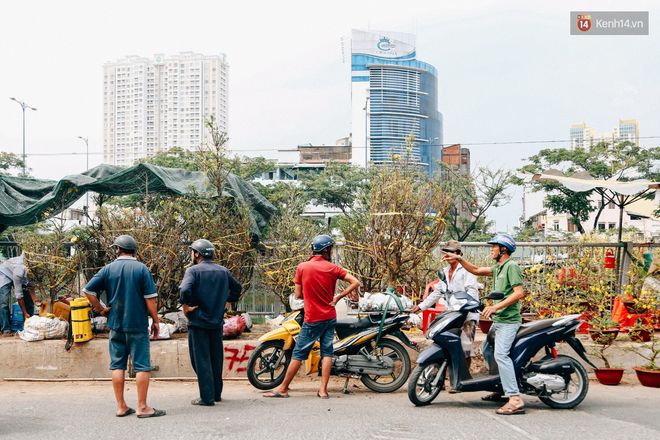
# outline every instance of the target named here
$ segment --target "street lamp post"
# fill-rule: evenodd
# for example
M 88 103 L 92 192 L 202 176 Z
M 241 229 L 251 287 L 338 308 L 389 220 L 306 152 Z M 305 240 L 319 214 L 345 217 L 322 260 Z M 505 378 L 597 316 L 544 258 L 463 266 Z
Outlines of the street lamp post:
M 368 124 L 369 120 L 368 115 L 368 109 L 370 97 L 368 96 L 367 95 L 365 102 L 365 108 L 364 106 L 365 113 L 365 168 L 367 168 L 368 164 Z
M 13 97 L 9 98 L 16 102 L 22 107 L 23 119 L 23 149 L 22 156 L 23 166 L 23 170 L 22 175 L 25 176 L 25 166 L 26 162 L 25 147 L 25 112 L 26 108 L 28 108 L 34 111 L 38 110 L 28 105 L 24 102 L 18 100 Z
M 86 166 L 87 172 L 89 169 L 89 156 L 88 139 L 81 136 L 77 136 L 86 143 Z M 89 194 L 87 190 L 86 195 L 86 206 L 87 212 L 85 217 L 86 223 L 87 226 L 88 224 L 89 210 Z

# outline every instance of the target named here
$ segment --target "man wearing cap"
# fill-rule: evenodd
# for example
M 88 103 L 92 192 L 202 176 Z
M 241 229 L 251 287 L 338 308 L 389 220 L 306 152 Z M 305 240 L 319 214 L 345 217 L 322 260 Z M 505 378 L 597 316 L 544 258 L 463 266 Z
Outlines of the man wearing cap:
M 335 307 L 340 299 L 348 295 L 360 286 L 360 282 L 355 277 L 339 266 L 331 262 L 332 250 L 335 242 L 329 235 L 318 235 L 312 241 L 311 247 L 313 255 L 309 260 L 298 265 L 295 276 L 295 296 L 304 300 L 304 320 L 302 328 L 299 334 L 282 384 L 275 390 L 265 393 L 263 397 L 274 398 L 288 398 L 289 386 L 299 369 L 303 361 L 307 359 L 315 342 L 320 341 L 321 367 L 321 385 L 316 397 L 324 399 L 329 399 L 327 388 L 332 367 L 333 347 L 337 313 Z M 335 295 L 337 279 L 341 279 L 351 284 L 341 294 Z
M 470 273 L 461 266 L 457 260 L 447 260 L 445 255 L 450 254 L 462 256 L 461 246 L 460 242 L 450 239 L 442 249 L 444 253 L 441 261 L 446 261 L 450 264 L 443 269 L 448 286 L 442 281 L 434 286 L 434 291 L 421 303 L 413 308 L 413 313 L 417 313 L 434 306 L 439 299 L 444 295 L 445 290 L 452 292 L 465 292 L 478 301 L 479 297 L 478 282 L 476 276 Z M 467 318 L 462 328 L 461 343 L 467 359 L 467 366 L 470 367 L 471 363 L 471 359 L 474 354 L 474 340 L 479 317 L 479 313 L 472 312 L 468 314 Z M 449 390 L 450 393 L 455 391 Z
M 227 268 L 212 262 L 215 252 L 214 245 L 208 240 L 200 239 L 190 244 L 192 265 L 186 271 L 180 286 L 180 297 L 179 301 L 188 320 L 188 328 L 189 350 L 192 366 L 198 377 L 199 398 L 192 400 L 192 405 L 205 406 L 214 406 L 216 402 L 220 402 L 223 388 L 222 374 L 223 360 L 223 320 L 227 302 L 238 302 L 243 288 Z
M 110 330 L 109 343 L 113 387 L 117 403 L 117 417 L 124 417 L 136 413 L 136 410 L 129 407 L 124 400 L 124 382 L 128 359 L 130 355 L 136 376 L 136 382 L 138 398 L 137 417 L 144 418 L 164 416 L 166 412 L 147 406 L 147 396 L 151 371 L 150 354 L 150 329 L 152 337 L 156 339 L 159 333 L 159 325 L 156 301 L 157 293 L 155 284 L 149 269 L 135 258 L 137 243 L 130 235 L 120 235 L 110 247 L 114 253 L 116 260 L 102 268 L 88 283 L 83 290 L 92 306 L 108 319 L 107 326 Z M 103 291 L 107 292 L 109 307 L 104 306 L 97 297 Z M 149 330 L 148 315 L 152 318 L 153 322 Z
M 469 272 L 478 276 L 493 276 L 493 289 L 504 294 L 503 300 L 494 300 L 492 305 L 484 308 L 482 312 L 485 318 L 492 317 L 493 321 L 491 331 L 495 336 L 494 348 L 486 341 L 482 350 L 486 361 L 490 366 L 493 356 L 497 364 L 503 392 L 495 392 L 483 397 L 482 400 L 493 402 L 507 402 L 495 412 L 501 415 L 525 414 L 524 401 L 521 399 L 513 362 L 509 354 L 522 320 L 519 301 L 524 297 L 522 274 L 520 266 L 510 258 L 516 249 L 516 244 L 513 238 L 505 234 L 498 234 L 486 243 L 491 244 L 491 256 L 496 263 L 491 267 L 479 267 L 464 260 L 460 255 L 448 253 L 444 257 L 448 262 L 457 261 Z

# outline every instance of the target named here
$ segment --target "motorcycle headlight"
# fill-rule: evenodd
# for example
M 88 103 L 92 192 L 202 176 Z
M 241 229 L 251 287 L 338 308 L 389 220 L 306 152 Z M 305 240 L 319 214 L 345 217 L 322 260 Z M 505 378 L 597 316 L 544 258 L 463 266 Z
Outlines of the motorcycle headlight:
M 432 325 L 427 332 L 427 339 L 433 339 L 434 335 L 445 330 L 459 315 L 457 314 L 448 314 L 445 318 L 441 319 Z

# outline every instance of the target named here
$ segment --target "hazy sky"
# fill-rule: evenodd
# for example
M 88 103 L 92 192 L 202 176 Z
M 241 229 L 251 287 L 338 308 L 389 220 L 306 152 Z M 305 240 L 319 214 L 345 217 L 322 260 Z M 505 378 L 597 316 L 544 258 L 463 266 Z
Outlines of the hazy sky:
M 416 33 L 418 58 L 435 66 L 439 73 L 439 109 L 444 115 L 444 143 L 461 143 L 471 149 L 473 163 L 514 169 L 523 165 L 523 159 L 545 148 L 570 145 L 566 143 L 533 143 L 528 141 L 567 141 L 570 125 L 585 122 L 602 133 L 611 131 L 620 119 L 638 119 L 642 146 L 657 146 L 660 138 L 660 8 L 656 1 L 505 1 L 491 2 L 434 0 L 430 1 L 212 1 L 31 1 L 4 1 L 0 7 L 0 61 L 3 67 L 0 77 L 0 151 L 22 153 L 22 115 L 20 106 L 8 98 L 16 97 L 39 110 L 26 112 L 26 159 L 34 177 L 56 179 L 85 170 L 85 144 L 77 136 L 90 137 L 90 167 L 102 161 L 102 64 L 132 55 L 151 57 L 156 53 L 173 55 L 186 50 L 207 55 L 225 53 L 230 66 L 229 97 L 229 133 L 231 149 L 242 154 L 275 157 L 277 149 L 293 148 L 301 143 L 328 144 L 351 133 L 350 84 L 350 57 L 342 62 L 341 37 L 349 37 L 352 28 Z M 570 36 L 570 11 L 605 11 L 610 10 L 650 11 L 650 36 Z M 516 225 L 521 212 L 521 189 L 517 189 L 510 205 L 490 212 L 500 231 Z M 522 142 L 496 145 L 469 144 Z

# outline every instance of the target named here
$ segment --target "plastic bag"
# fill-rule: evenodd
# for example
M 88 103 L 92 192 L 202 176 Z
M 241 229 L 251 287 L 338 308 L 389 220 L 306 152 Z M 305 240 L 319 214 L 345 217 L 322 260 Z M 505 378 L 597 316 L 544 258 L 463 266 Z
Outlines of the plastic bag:
M 31 342 L 46 339 L 57 339 L 66 337 L 68 330 L 68 322 L 58 318 L 51 318 L 34 315 L 25 321 L 23 331 L 19 331 L 18 334 L 21 339 Z
M 241 316 L 234 316 L 229 318 L 224 319 L 223 330 L 223 338 L 230 339 L 238 337 L 242 334 L 245 329 L 246 324 L 244 318 Z
M 415 328 L 422 329 L 423 327 L 423 322 L 422 318 L 421 313 L 417 314 L 410 314 L 407 323 L 411 328 Z
M 92 330 L 96 332 L 102 332 L 106 330 L 107 322 L 107 318 L 103 316 L 99 316 L 91 319 Z
M 268 325 L 270 331 L 274 330 L 280 327 L 282 322 L 284 319 L 284 315 L 280 315 L 275 318 L 272 318 L 268 316 L 265 316 L 265 320 L 267 325 Z
M 187 332 L 188 328 L 188 322 L 182 310 L 177 312 L 173 312 L 169 313 L 163 315 L 163 317 L 173 322 L 176 328 L 176 332 Z
M 375 293 L 373 294 L 365 294 L 363 298 L 361 298 L 359 303 L 362 310 L 369 311 L 376 311 L 383 310 L 387 306 L 387 310 L 394 311 L 398 311 L 399 307 L 394 299 L 390 297 L 390 295 L 382 293 Z M 409 299 L 410 298 L 404 297 L 400 299 L 406 298 L 411 303 Z
M 244 320 L 245 322 L 246 329 L 249 330 L 253 327 L 253 323 L 251 318 L 249 314 L 246 312 L 240 315 Z
M 292 310 L 300 310 L 304 308 L 304 300 L 296 297 L 295 293 L 292 293 L 289 297 L 289 303 Z
M 176 331 L 176 325 L 159 322 L 159 332 L 158 339 L 170 339 L 173 332 Z M 151 327 L 153 321 L 150 316 L 148 319 L 148 327 L 150 333 Z

